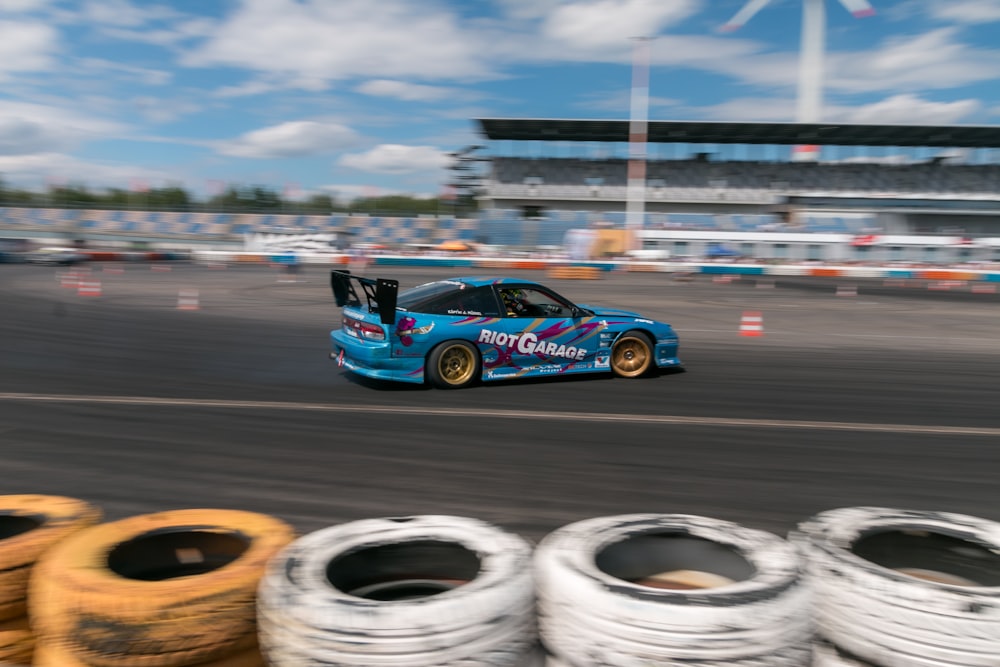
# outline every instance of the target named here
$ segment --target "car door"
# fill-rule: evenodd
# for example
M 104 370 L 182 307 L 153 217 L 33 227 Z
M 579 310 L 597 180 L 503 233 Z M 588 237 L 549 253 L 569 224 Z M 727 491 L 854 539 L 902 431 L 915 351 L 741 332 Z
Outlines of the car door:
M 575 314 L 574 305 L 559 295 L 537 285 L 516 287 L 501 285 L 498 290 L 507 315 L 500 321 L 506 336 L 506 360 L 516 375 L 539 375 L 592 370 L 594 366 L 594 354 L 599 344 L 599 325 L 593 318 Z

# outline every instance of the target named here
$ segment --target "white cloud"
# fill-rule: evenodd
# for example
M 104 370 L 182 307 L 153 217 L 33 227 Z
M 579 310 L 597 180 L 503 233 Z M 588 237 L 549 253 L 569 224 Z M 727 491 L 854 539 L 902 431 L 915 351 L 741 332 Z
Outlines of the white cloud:
M 160 86 L 170 83 L 173 77 L 173 73 L 163 69 L 155 69 L 131 65 L 124 63 L 95 58 L 83 58 L 76 61 L 78 67 L 90 74 L 106 75 L 111 72 L 124 74 L 127 79 L 140 82 L 147 85 Z
M 70 111 L 44 105 L 0 100 L 0 155 L 17 155 L 68 150 L 88 139 L 102 138 L 121 130 L 120 126 L 110 122 L 80 115 Z
M 184 116 L 202 111 L 202 105 L 192 100 L 183 98 L 161 98 L 149 96 L 138 96 L 131 101 L 141 115 L 147 120 L 154 123 L 167 123 Z
M 368 95 L 380 97 L 388 97 L 408 101 L 433 101 L 442 99 L 456 94 L 456 90 L 445 87 L 424 85 L 384 79 L 370 80 L 356 87 L 356 91 Z
M 216 23 L 210 19 L 194 19 L 174 21 L 170 26 L 157 29 L 139 28 L 108 27 L 102 28 L 102 33 L 107 36 L 124 41 L 130 41 L 168 47 L 177 45 L 185 41 L 205 37 L 211 34 L 215 28 Z
M 583 96 L 575 106 L 586 109 L 610 113 L 620 117 L 629 115 L 631 100 L 631 91 L 623 86 L 619 89 L 608 91 L 592 91 Z M 675 109 L 683 104 L 682 100 L 653 95 L 648 97 L 648 106 L 651 117 L 668 109 Z
M 500 8 L 502 12 L 511 18 L 519 20 L 530 20 L 540 18 L 549 14 L 558 8 L 566 0 L 495 0 L 495 2 Z
M 704 107 L 693 107 L 687 110 L 693 117 L 701 119 L 747 122 L 791 122 L 795 115 L 795 100 L 791 98 L 775 96 L 763 98 L 750 97 L 730 99 L 720 104 Z M 824 109 L 824 116 L 828 113 L 830 109 Z
M 53 55 L 57 49 L 58 33 L 52 28 L 42 23 L 21 21 L 0 21 L 0 79 L 6 73 L 21 71 L 31 71 L 49 69 L 53 64 Z
M 18 13 L 23 12 L 25 13 L 35 11 L 44 8 L 49 4 L 50 0 L 0 0 L 0 13 Z
M 833 55 L 830 59 L 830 76 L 828 80 L 831 87 L 848 92 L 867 92 L 903 90 L 947 89 L 995 79 L 997 75 L 996 63 L 1000 57 L 999 50 L 978 50 L 956 39 L 958 28 L 943 28 L 915 36 L 901 36 L 892 38 L 881 48 L 873 51 Z
M 851 109 L 845 109 L 838 115 L 848 122 L 874 124 L 916 124 L 947 125 L 957 123 L 979 111 L 982 105 L 979 101 L 970 99 L 958 100 L 951 102 L 936 102 L 925 100 L 910 94 L 902 94 L 890 97 L 878 102 Z
M 823 120 L 833 123 L 948 125 L 958 123 L 980 111 L 982 105 L 977 100 L 960 100 L 952 102 L 934 102 L 909 93 L 891 96 L 873 103 L 856 106 L 829 104 L 823 109 Z M 695 115 L 700 118 L 745 122 L 791 122 L 795 115 L 795 100 L 789 97 L 747 98 L 732 99 L 714 106 L 697 109 Z
M 395 144 L 382 144 L 366 152 L 346 155 L 338 160 L 338 165 L 371 173 L 392 174 L 416 173 L 429 170 L 445 168 L 451 161 L 446 152 L 431 146 L 410 146 Z
M 634 37 L 654 36 L 666 27 L 689 17 L 697 7 L 693 0 L 673 0 L 667 3 L 660 0 L 586 0 L 561 5 L 553 10 L 544 23 L 543 32 L 544 37 L 574 47 L 590 48 L 611 46 L 618 47 Z
M 959 28 L 947 27 L 916 35 L 891 36 L 875 49 L 851 52 L 828 52 L 826 56 L 824 85 L 827 90 L 850 93 L 911 92 L 932 89 L 944 90 L 997 79 L 997 70 L 995 64 L 1000 58 L 1000 50 L 980 49 L 958 40 Z M 798 53 L 749 53 L 742 56 L 712 59 L 691 63 L 705 69 L 727 74 L 751 85 L 790 88 L 796 87 L 798 68 Z
M 858 106 L 827 104 L 823 110 L 823 119 L 828 122 L 842 122 L 868 124 L 915 124 L 944 125 L 957 123 L 981 110 L 981 102 L 969 99 L 950 102 L 935 102 L 910 94 L 899 94 L 871 103 Z M 716 120 L 759 122 L 793 122 L 796 103 L 792 97 L 769 97 L 765 98 L 735 98 L 717 105 L 693 109 L 695 117 Z
M 933 17 L 942 20 L 966 24 L 979 24 L 1000 21 L 1000 0 L 937 0 L 927 3 L 927 9 Z
M 123 164 L 105 163 L 82 160 L 71 155 L 53 152 L 43 152 L 30 155 L 18 156 L 8 156 L 0 155 L 0 171 L 8 184 L 28 189 L 41 190 L 49 183 L 80 184 L 91 188 L 102 189 L 109 187 L 119 187 L 127 189 L 133 179 L 141 179 L 150 182 L 163 182 L 174 180 L 165 172 Z
M 414 3 L 401 0 L 339 0 L 333 3 L 326 0 L 245 0 L 234 14 L 218 25 L 209 39 L 198 49 L 186 55 L 182 62 L 195 66 L 231 66 L 284 75 L 306 81 L 329 81 L 355 77 L 406 78 L 457 78 L 483 76 L 490 72 L 482 46 L 474 34 L 462 29 L 454 15 L 439 8 L 436 3 Z
M 163 5 L 142 3 L 134 4 L 126 0 L 90 0 L 83 7 L 82 14 L 88 23 L 107 26 L 137 27 L 152 21 L 174 18 L 178 15 L 177 12 Z
M 343 149 L 352 145 L 357 141 L 357 134 L 346 126 L 336 123 L 312 121 L 291 121 L 246 133 L 237 139 L 218 143 L 217 148 L 220 153 L 237 157 L 260 158 L 274 158 L 297 157 L 321 154 Z
M 221 87 L 212 93 L 213 97 L 228 98 L 241 97 L 265 94 L 282 89 L 287 88 L 287 84 L 282 84 L 262 79 L 256 79 L 233 85 Z

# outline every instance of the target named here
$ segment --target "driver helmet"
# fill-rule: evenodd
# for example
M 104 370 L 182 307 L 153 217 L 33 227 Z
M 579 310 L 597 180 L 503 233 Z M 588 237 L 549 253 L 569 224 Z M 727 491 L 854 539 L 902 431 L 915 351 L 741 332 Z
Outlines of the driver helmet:
M 508 309 L 512 309 L 517 304 L 521 302 L 524 298 L 524 294 L 522 290 L 518 289 L 506 289 L 501 292 L 504 303 Z

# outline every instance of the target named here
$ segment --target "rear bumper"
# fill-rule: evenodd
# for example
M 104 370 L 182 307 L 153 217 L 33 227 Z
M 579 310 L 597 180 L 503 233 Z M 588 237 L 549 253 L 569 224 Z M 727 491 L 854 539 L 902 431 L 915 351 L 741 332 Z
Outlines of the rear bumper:
M 387 342 L 369 342 L 360 340 L 345 334 L 340 330 L 331 331 L 331 346 L 330 359 L 343 368 L 367 377 L 378 379 L 417 383 L 422 383 L 424 379 L 422 359 L 393 357 L 391 344 Z

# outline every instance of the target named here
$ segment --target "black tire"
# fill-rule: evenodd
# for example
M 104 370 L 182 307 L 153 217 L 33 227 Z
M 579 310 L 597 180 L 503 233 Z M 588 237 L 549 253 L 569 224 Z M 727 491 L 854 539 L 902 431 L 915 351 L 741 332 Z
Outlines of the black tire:
M 612 349 L 610 366 L 614 374 L 619 377 L 630 378 L 637 378 L 645 375 L 655 366 L 653 344 L 647 335 L 641 331 L 631 330 L 621 335 L 614 344 Z
M 466 341 L 460 340 L 452 340 L 443 343 L 434 348 L 428 356 L 427 367 L 427 377 L 432 385 L 441 389 L 455 389 L 470 386 L 480 375 L 480 359 L 478 351 L 474 345 Z

